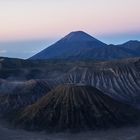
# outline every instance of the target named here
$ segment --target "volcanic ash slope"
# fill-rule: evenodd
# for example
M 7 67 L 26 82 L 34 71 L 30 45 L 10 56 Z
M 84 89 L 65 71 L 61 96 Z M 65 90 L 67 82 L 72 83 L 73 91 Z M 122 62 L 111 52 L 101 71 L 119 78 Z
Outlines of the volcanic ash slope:
M 79 131 L 84 130 L 103 129 L 122 126 L 122 125 L 130 123 L 134 120 L 136 120 L 139 115 L 138 116 L 138 111 L 127 105 L 117 101 L 102 93 L 102 92 L 95 88 L 90 86 L 78 85 L 60 85 L 55 89 L 49 92 L 49 93 L 34 104 L 29 106 L 22 112 L 21 113 L 16 121 L 16 125 L 23 128 L 31 130 L 38 130 L 55 131 L 53 132 L 60 131 Z

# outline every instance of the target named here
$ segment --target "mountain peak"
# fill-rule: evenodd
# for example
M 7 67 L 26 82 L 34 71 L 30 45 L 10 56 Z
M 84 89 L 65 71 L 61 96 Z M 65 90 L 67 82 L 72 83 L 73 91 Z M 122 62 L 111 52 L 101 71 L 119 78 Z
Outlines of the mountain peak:
M 74 31 L 72 32 L 67 35 L 62 39 L 63 41 L 72 42 L 76 42 L 89 41 L 99 41 L 93 37 L 85 32 L 83 31 Z
M 86 32 L 82 31 L 78 30 L 80 31 L 73 31 L 68 34 L 88 34 Z
M 77 60 L 77 55 L 81 57 L 83 57 L 85 56 L 85 51 L 89 51 L 91 49 L 96 48 L 100 48 L 108 46 L 104 43 L 96 39 L 90 35 L 82 31 L 74 31 L 70 33 L 63 38 L 58 41 L 52 45 L 40 52 L 32 57 L 30 58 L 33 59 L 59 59 L 67 59 L 67 57 L 72 58 L 72 59 L 76 57 Z M 90 51 L 90 56 L 92 56 L 91 52 Z M 82 50 L 86 50 L 84 51 Z M 87 55 L 86 56 L 87 58 Z

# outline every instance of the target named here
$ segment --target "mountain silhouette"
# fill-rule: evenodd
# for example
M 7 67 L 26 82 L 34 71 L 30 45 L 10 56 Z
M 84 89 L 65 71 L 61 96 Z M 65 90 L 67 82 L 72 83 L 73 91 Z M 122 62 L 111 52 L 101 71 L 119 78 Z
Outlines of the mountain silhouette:
M 138 41 L 130 41 L 120 45 L 108 45 L 104 43 L 82 31 L 76 31 L 70 33 L 60 40 L 54 44 L 33 56 L 29 59 L 37 60 L 35 59 L 56 59 L 75 60 L 99 60 L 110 60 L 127 58 L 134 57 L 139 57 L 140 55 L 140 42 Z
M 93 37 L 82 31 L 75 31 L 77 32 L 72 32 L 67 35 L 63 38 L 54 44 L 42 51 L 30 58 L 31 59 L 62 59 L 66 58 L 66 59 L 70 57 L 71 60 L 72 56 L 74 60 L 75 58 L 73 57 L 76 57 L 85 53 L 85 50 L 89 50 L 89 51 L 93 48 L 98 48 L 107 46 L 106 44 L 98 40 Z

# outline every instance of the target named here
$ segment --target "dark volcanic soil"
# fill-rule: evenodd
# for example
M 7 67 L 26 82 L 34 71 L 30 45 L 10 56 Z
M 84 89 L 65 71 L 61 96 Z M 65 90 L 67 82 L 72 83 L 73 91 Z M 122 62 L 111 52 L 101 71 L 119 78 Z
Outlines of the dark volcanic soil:
M 6 128 L 0 125 L 0 140 L 140 140 L 140 127 L 132 127 L 119 129 L 113 130 L 94 132 L 81 133 L 73 134 L 66 134 L 62 133 L 54 134 L 48 134 L 50 135 L 43 133 L 45 132 L 37 133 L 33 133 L 20 130 L 15 130 Z

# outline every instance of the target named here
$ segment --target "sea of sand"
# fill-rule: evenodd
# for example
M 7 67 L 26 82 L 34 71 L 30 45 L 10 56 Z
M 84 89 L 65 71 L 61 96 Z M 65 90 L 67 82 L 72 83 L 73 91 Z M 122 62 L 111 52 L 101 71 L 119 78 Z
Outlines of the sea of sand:
M 22 130 L 10 128 L 6 127 L 7 126 L 0 125 L 0 140 L 140 140 L 140 127 L 134 127 L 120 128 L 112 130 L 100 131 L 89 132 L 75 133 L 77 134 L 63 133 L 47 134 L 44 132 L 29 132 Z

